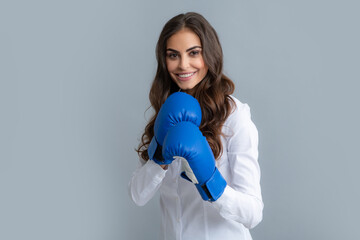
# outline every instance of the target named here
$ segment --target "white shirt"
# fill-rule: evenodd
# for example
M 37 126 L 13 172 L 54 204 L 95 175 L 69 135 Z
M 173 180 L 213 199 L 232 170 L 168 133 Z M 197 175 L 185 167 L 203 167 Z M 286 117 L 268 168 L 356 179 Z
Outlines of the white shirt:
M 222 129 L 225 137 L 222 137 L 223 154 L 215 163 L 227 183 L 225 190 L 221 197 L 216 202 L 207 202 L 202 199 L 194 184 L 184 179 L 180 175 L 182 168 L 180 159 L 173 160 L 166 171 L 152 160 L 146 161 L 140 159 L 139 167 L 135 171 L 129 183 L 129 192 L 132 199 L 139 206 L 145 205 L 159 189 L 160 193 L 160 202 L 162 213 L 162 238 L 168 240 L 217 240 L 221 239 L 232 240 L 252 240 L 249 230 L 257 225 L 262 219 L 263 205 L 260 184 L 260 170 L 258 162 L 258 132 L 251 118 L 249 106 L 232 97 L 236 104 L 236 108 L 227 118 Z

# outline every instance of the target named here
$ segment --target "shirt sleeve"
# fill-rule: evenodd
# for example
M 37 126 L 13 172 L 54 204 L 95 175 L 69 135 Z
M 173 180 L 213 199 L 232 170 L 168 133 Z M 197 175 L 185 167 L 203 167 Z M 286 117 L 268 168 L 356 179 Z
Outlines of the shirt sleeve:
M 237 108 L 226 123 L 231 135 L 227 139 L 227 150 L 230 172 L 229 180 L 227 178 L 227 185 L 221 197 L 216 201 L 212 203 L 218 210 L 221 216 L 241 223 L 249 229 L 255 227 L 262 219 L 263 204 L 262 200 L 260 184 L 260 168 L 258 162 L 258 131 L 251 119 L 250 109 L 247 104 L 238 104 Z
M 139 206 L 143 206 L 154 196 L 156 192 L 159 188 L 167 170 L 165 170 L 155 162 L 151 160 L 145 161 L 140 159 L 140 162 L 137 168 L 134 172 L 132 176 L 128 185 L 129 194 L 134 203 Z

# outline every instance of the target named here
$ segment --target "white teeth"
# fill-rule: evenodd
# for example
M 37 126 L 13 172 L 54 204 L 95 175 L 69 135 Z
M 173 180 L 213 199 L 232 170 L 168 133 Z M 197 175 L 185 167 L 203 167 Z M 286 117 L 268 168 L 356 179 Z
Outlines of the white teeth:
M 187 74 L 178 74 L 178 76 L 182 78 L 186 78 L 191 76 L 195 73 L 189 73 Z

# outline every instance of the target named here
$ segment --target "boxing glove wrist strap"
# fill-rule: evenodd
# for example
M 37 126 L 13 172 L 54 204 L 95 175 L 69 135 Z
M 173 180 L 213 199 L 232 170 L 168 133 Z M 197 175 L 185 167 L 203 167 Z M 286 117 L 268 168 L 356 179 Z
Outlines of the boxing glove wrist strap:
M 195 184 L 195 185 L 204 201 L 215 201 L 222 195 L 227 184 L 226 181 L 221 174 L 217 168 L 215 167 L 214 173 L 213 174 L 210 178 L 209 180 L 202 184 Z

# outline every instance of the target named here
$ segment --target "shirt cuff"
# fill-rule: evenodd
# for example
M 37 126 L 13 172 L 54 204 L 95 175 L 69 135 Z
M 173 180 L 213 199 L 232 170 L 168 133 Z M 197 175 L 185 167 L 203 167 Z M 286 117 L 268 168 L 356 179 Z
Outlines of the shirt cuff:
M 221 216 L 227 219 L 237 220 L 235 219 L 237 218 L 236 213 L 232 212 L 236 209 L 237 204 L 240 204 L 233 200 L 235 199 L 240 200 L 237 196 L 238 195 L 242 195 L 242 193 L 238 192 L 237 192 L 228 185 L 227 185 L 222 195 L 214 202 L 212 204 L 219 212 Z
M 158 164 L 152 160 L 148 160 L 146 164 L 146 171 L 154 176 L 154 182 L 158 183 L 162 181 L 165 176 L 167 169 L 166 170 L 164 169 Z

